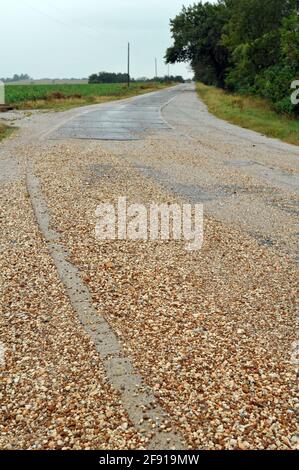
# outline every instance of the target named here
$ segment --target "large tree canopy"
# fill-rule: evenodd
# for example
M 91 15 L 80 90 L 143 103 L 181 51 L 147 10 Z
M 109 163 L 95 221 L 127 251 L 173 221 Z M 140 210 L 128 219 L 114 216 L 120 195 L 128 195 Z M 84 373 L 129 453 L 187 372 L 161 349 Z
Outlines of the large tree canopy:
M 298 0 L 219 0 L 218 3 L 200 3 L 182 10 L 180 14 L 170 21 L 171 31 L 174 43 L 166 52 L 166 59 L 167 63 L 184 62 L 190 62 L 195 74 L 196 79 L 200 80 L 207 84 L 211 84 L 227 88 L 234 91 L 258 94 L 271 100 L 278 110 L 288 112 L 294 111 L 289 98 L 290 83 L 299 76 L 299 37 Z
M 222 31 L 228 19 L 227 15 L 227 11 L 223 2 L 217 5 L 207 4 L 198 4 L 188 8 L 184 7 L 181 13 L 173 20 L 171 20 L 171 30 L 174 41 L 174 45 L 167 50 L 166 55 L 166 59 L 168 63 L 182 62 L 189 61 L 194 69 L 200 67 L 205 77 L 204 81 L 222 85 L 224 82 L 224 76 L 223 72 L 227 65 L 227 50 L 221 43 Z

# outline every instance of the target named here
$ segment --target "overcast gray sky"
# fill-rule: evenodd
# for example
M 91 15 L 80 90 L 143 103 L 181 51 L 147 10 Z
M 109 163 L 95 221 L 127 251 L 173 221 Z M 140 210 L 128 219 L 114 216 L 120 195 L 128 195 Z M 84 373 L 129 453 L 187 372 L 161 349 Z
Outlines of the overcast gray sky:
M 132 50 L 132 77 L 154 76 L 155 68 L 155 55 L 158 59 L 158 75 L 165 75 L 168 71 L 163 59 L 166 49 L 171 43 L 169 20 L 180 12 L 183 4 L 190 5 L 195 1 L 183 0 L 12 0 L 7 1 L 1 0 L 1 20 L 0 35 L 1 51 L 0 76 L 11 76 L 15 73 L 27 73 L 35 78 L 52 77 L 50 78 L 87 77 L 92 73 L 102 71 L 126 72 L 126 54 L 127 42 L 130 41 Z M 170 67 L 171 74 L 181 74 L 187 77 L 192 75 L 188 71 L 188 64 L 178 64 Z

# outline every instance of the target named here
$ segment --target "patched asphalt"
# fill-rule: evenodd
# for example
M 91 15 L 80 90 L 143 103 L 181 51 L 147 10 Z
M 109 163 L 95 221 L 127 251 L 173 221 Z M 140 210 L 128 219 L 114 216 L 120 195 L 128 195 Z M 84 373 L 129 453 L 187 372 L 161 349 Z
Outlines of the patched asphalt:
M 158 130 L 172 129 L 169 125 L 163 118 L 161 114 L 161 110 L 169 101 L 180 93 L 182 87 L 178 86 L 170 89 L 148 94 L 126 102 L 111 103 L 102 108 L 95 111 L 80 115 L 68 122 L 51 135 L 51 139 L 77 139 L 100 140 L 124 141 L 139 140 L 143 132 L 153 129 Z

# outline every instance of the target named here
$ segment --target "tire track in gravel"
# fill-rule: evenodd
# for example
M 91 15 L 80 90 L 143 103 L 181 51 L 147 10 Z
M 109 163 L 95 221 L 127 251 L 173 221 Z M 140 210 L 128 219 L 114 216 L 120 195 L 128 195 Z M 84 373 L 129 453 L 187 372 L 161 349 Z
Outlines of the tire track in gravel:
M 117 338 L 109 324 L 104 318 L 99 316 L 92 306 L 91 297 L 89 290 L 82 280 L 79 270 L 69 262 L 69 253 L 59 240 L 59 235 L 54 229 L 50 228 L 51 219 L 46 202 L 43 197 L 38 179 L 34 173 L 33 162 L 28 162 L 26 177 L 27 188 L 38 225 L 48 246 L 49 252 L 58 271 L 60 279 L 65 287 L 72 306 L 77 314 L 86 332 L 91 338 L 102 361 L 105 372 L 110 383 L 121 396 L 122 403 L 137 431 L 149 438 L 149 450 L 181 450 L 186 449 L 187 445 L 177 431 L 170 423 L 170 418 L 157 402 L 150 388 L 143 383 L 143 379 L 134 368 L 129 358 L 123 354 L 121 343 Z

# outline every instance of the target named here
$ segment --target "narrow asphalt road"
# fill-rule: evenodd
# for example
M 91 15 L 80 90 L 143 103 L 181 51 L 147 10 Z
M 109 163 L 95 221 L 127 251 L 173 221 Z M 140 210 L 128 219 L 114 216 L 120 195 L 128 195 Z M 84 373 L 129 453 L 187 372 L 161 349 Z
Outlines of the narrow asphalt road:
M 82 139 L 107 141 L 107 147 L 125 158 L 144 174 L 165 186 L 170 191 L 195 202 L 204 202 L 206 212 L 222 222 L 235 226 L 259 240 L 261 244 L 275 248 L 298 262 L 299 212 L 299 152 L 298 148 L 224 122 L 209 114 L 205 106 L 198 99 L 193 85 L 184 85 L 121 102 L 116 102 L 94 109 L 82 110 L 78 116 L 71 115 L 67 122 L 47 135 L 51 139 Z M 164 142 L 164 151 L 148 156 L 142 143 L 147 135 Z M 125 143 L 132 141 L 131 146 Z
M 160 92 L 134 98 L 126 103 L 115 103 L 107 105 L 105 109 L 100 108 L 94 111 L 83 114 L 73 119 L 58 129 L 51 137 L 54 139 L 65 139 L 69 138 L 121 141 L 139 140 L 141 133 L 150 129 L 162 130 L 170 128 L 161 115 L 161 108 L 177 96 L 178 92 L 178 88 L 164 90 Z
M 298 273 L 298 148 L 231 125 L 210 115 L 197 97 L 193 85 L 183 85 L 155 93 L 116 102 L 75 109 L 61 113 L 7 113 L 5 119 L 16 124 L 21 130 L 0 144 L 0 191 L 1 203 L 0 278 L 3 294 L 0 301 L 0 347 L 3 352 L 0 365 L 3 421 L 0 425 L 0 447 L 6 449 L 180 449 L 298 449 L 298 312 L 296 308 Z M 182 242 L 157 243 L 123 240 L 104 243 L 95 239 L 95 211 L 100 202 L 112 202 L 123 196 L 133 203 L 202 202 L 205 209 L 205 240 L 202 250 L 187 253 Z

